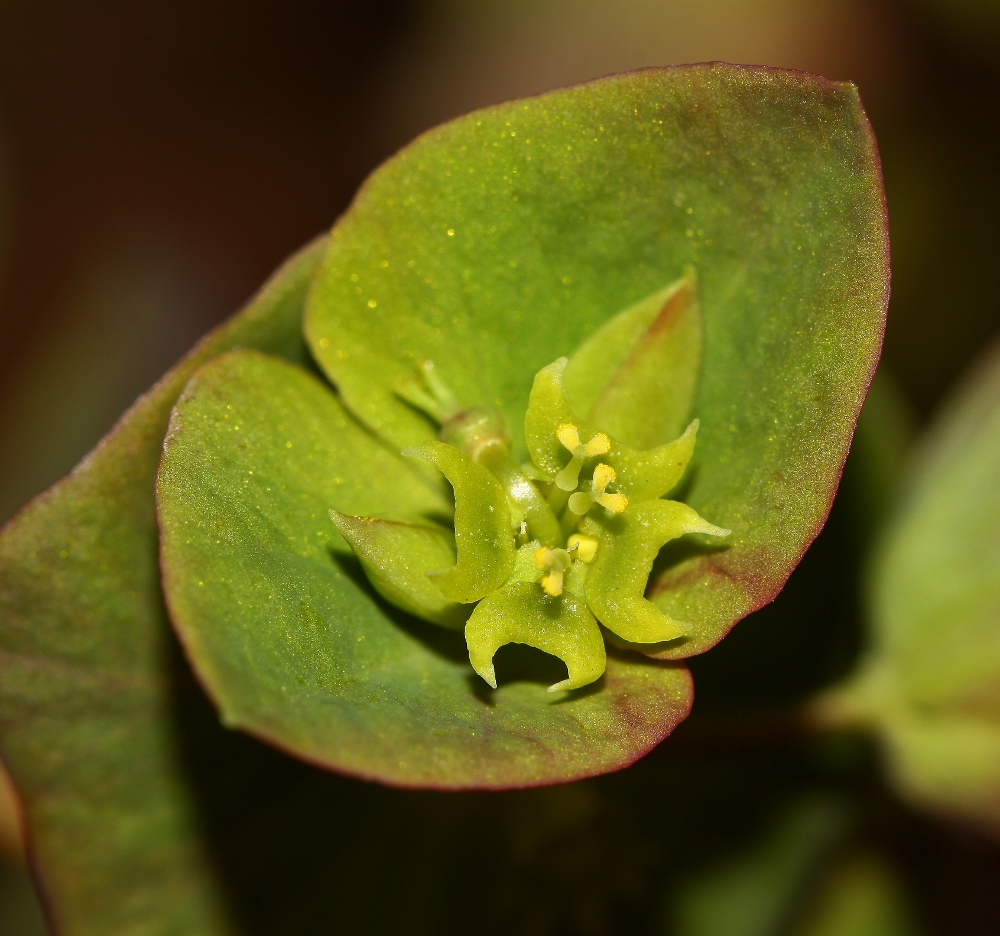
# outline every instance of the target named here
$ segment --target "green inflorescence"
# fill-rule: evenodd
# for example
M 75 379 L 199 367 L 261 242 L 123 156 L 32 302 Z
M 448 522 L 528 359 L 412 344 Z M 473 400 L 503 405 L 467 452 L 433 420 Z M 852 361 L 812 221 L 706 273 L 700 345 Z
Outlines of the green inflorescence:
M 698 419 L 674 440 L 646 449 L 632 447 L 574 414 L 564 382 L 570 360 L 563 357 L 536 373 L 523 426 L 531 462 L 519 466 L 512 456 L 509 434 L 500 411 L 484 406 L 463 407 L 442 383 L 431 362 L 422 362 L 414 379 L 397 389 L 400 396 L 438 423 L 438 439 L 402 452 L 435 465 L 454 489 L 454 531 L 441 526 L 410 524 L 330 512 L 334 523 L 358 557 L 373 586 L 387 601 L 430 622 L 464 629 L 472 667 L 494 689 L 497 685 L 493 662 L 494 653 L 507 643 L 524 643 L 561 658 L 569 676 L 550 687 L 550 691 L 580 688 L 600 678 L 606 667 L 604 639 L 598 623 L 627 643 L 650 644 L 682 638 L 690 626 L 666 615 L 643 596 L 655 557 L 664 544 L 689 532 L 724 537 L 731 532 L 707 522 L 686 504 L 662 498 L 679 483 L 694 452 Z M 633 342 L 612 352 L 624 362 L 608 385 L 591 394 L 590 414 L 614 411 L 602 403 L 612 393 L 634 411 L 664 403 L 646 382 L 628 386 L 630 373 L 648 374 L 661 353 L 663 318 L 697 310 L 691 272 L 681 281 L 614 318 L 574 356 L 598 374 L 608 366 L 601 356 L 603 340 L 610 346 L 625 325 L 657 313 Z M 587 378 L 586 370 L 577 365 L 576 381 Z M 701 351 L 699 333 L 691 352 Z M 634 364 L 644 354 L 643 367 Z

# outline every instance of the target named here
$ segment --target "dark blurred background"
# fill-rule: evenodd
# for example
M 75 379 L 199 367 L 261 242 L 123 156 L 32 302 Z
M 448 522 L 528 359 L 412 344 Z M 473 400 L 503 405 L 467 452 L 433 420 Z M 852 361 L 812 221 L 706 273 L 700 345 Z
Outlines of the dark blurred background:
M 334 221 L 367 173 L 420 131 L 471 109 L 609 73 L 644 66 L 718 60 L 788 66 L 856 82 L 874 125 L 883 157 L 892 228 L 894 280 L 885 362 L 918 420 L 926 419 L 948 386 L 1000 327 L 996 274 L 1000 204 L 1000 4 L 994 0 L 486 0 L 196 0 L 0 0 L 0 521 L 72 467 L 129 404 L 203 333 L 236 310 L 286 255 Z M 717 661 L 702 674 L 701 706 L 724 705 L 752 661 L 789 693 L 800 694 L 847 665 L 857 640 L 855 597 L 822 572 L 824 557 L 851 550 L 834 523 L 790 585 L 785 610 L 758 614 L 717 651 Z M 782 630 L 796 600 L 830 619 L 828 645 L 784 643 L 779 658 L 769 651 L 768 635 Z M 953 841 L 934 867 L 969 868 L 966 877 L 1000 886 L 995 851 L 974 860 Z M 0 874 L 0 933 L 6 933 L 3 907 L 16 906 L 20 877 Z M 0 831 L 11 863 L 16 863 L 15 833 L 1 820 Z M 929 855 L 944 832 L 911 832 Z M 605 814 L 583 793 L 566 808 Z

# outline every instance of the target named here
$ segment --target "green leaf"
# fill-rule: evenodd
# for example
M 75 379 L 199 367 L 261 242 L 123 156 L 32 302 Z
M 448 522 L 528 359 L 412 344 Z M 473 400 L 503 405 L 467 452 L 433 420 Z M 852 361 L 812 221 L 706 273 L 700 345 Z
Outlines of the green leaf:
M 463 628 L 471 609 L 447 599 L 428 577 L 427 573 L 455 563 L 455 536 L 450 530 L 419 524 L 400 523 L 368 517 L 352 517 L 331 509 L 330 515 L 337 529 L 358 557 L 370 583 L 391 604 L 431 622 L 454 628 Z
M 715 64 L 636 72 L 477 112 L 426 134 L 373 174 L 332 234 L 330 249 L 309 298 L 306 327 L 311 348 L 353 413 L 398 447 L 420 444 L 435 435 L 431 422 L 393 392 L 427 360 L 463 405 L 499 406 L 512 430 L 512 454 L 519 461 L 527 454 L 521 423 L 537 370 L 574 350 L 618 314 L 693 269 L 697 272 L 704 336 L 701 375 L 691 412 L 701 420 L 696 461 L 683 497 L 700 515 L 734 532 L 725 550 L 689 549 L 657 567 L 650 591 L 661 612 L 693 624 L 688 638 L 665 652 L 680 657 L 708 649 L 740 618 L 772 599 L 826 518 L 881 341 L 887 292 L 887 233 L 875 145 L 854 87 L 780 70 Z
M 834 800 L 810 799 L 787 808 L 758 840 L 727 860 L 684 882 L 674 901 L 670 932 L 680 936 L 910 936 L 916 932 L 899 880 L 889 865 L 875 853 L 844 848 L 850 828 L 849 818 Z
M 873 853 L 860 852 L 845 858 L 834 868 L 812 899 L 812 905 L 792 936 L 917 936 L 921 931 L 916 924 L 897 875 L 885 861 Z
M 506 580 L 513 568 L 516 550 L 507 496 L 501 484 L 487 468 L 473 461 L 453 447 L 443 442 L 428 442 L 422 446 L 404 451 L 404 455 L 420 458 L 437 466 L 453 486 L 455 497 L 455 535 L 457 560 L 454 566 L 433 572 L 432 581 L 450 601 L 466 603 L 477 601 L 497 588 Z M 366 463 L 360 457 L 354 462 L 353 469 L 357 474 Z
M 210 362 L 192 377 L 173 413 L 158 483 L 165 588 L 172 617 L 191 660 L 228 726 L 239 727 L 317 764 L 399 785 L 450 788 L 498 788 L 549 783 L 605 772 L 632 762 L 660 740 L 686 715 L 692 695 L 684 669 L 631 656 L 611 657 L 600 691 L 555 699 L 534 681 L 515 680 L 483 698 L 460 637 L 414 620 L 379 600 L 327 517 L 330 507 L 360 515 L 382 514 L 393 508 L 406 523 L 448 507 L 437 487 L 428 485 L 412 459 L 401 458 L 347 414 L 330 389 L 303 370 L 252 352 L 236 352 Z M 453 478 L 468 470 L 458 451 L 442 444 L 457 460 L 446 465 Z
M 681 936 L 778 936 L 789 931 L 803 896 L 828 863 L 831 852 L 843 837 L 845 813 L 835 802 L 823 799 L 808 799 L 786 809 L 756 841 L 730 857 L 683 882 L 673 902 L 671 932 Z
M 127 413 L 100 445 L 68 476 L 21 511 L 0 534 L 0 748 L 26 806 L 35 869 L 41 880 L 49 910 L 60 931 L 72 935 L 230 933 L 224 895 L 201 836 L 201 821 L 181 763 L 171 714 L 174 679 L 169 662 L 171 640 L 161 597 L 153 484 L 170 408 L 191 372 L 209 358 L 237 345 L 259 347 L 304 363 L 308 358 L 299 327 L 305 290 L 323 247 L 318 241 L 287 263 L 241 314 L 202 342 Z
M 695 275 L 692 269 L 683 278 L 618 314 L 583 343 L 572 355 L 563 377 L 565 389 L 573 410 L 586 416 L 587 421 L 630 446 L 647 450 L 677 437 L 688 422 L 697 387 L 702 355 L 703 329 Z
M 996 349 L 943 409 L 913 455 L 909 481 L 871 570 L 870 610 L 873 648 L 852 681 L 820 703 L 827 718 L 856 720 L 874 727 L 885 742 L 891 778 L 900 792 L 923 807 L 965 818 L 1000 833 L 1000 532 L 1000 350 Z

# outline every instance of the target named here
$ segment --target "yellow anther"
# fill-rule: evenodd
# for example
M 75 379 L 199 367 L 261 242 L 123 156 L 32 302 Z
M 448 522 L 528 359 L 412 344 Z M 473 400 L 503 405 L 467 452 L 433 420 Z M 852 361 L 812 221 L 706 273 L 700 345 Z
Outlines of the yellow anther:
M 606 454 L 611 448 L 610 438 L 605 433 L 597 432 L 583 448 L 584 452 L 587 457 L 593 457 L 599 455 Z
M 628 502 L 626 496 L 620 493 L 605 493 L 597 497 L 596 501 L 607 510 L 610 514 L 620 514 L 627 508 Z
M 602 463 L 595 467 L 593 478 L 590 484 L 590 490 L 574 493 L 569 499 L 569 507 L 572 512 L 581 516 L 588 512 L 593 503 L 598 503 L 612 514 L 620 514 L 626 509 L 628 502 L 626 497 L 620 493 L 606 493 L 607 486 L 615 481 L 616 473 L 612 467 Z
M 571 564 L 572 559 L 567 551 L 559 548 L 553 549 L 546 547 L 540 547 L 535 553 L 535 563 L 537 568 L 546 572 L 540 583 L 545 593 L 551 597 L 557 597 L 563 593 L 564 581 L 564 574 Z
M 556 433 L 557 439 L 561 444 L 573 454 L 580 448 L 580 439 L 577 427 L 573 424 L 565 423 L 558 426 Z
M 571 454 L 571 459 L 564 469 L 557 474 L 555 481 L 557 487 L 565 491 L 575 491 L 579 481 L 579 473 L 585 459 L 604 454 L 610 450 L 611 445 L 609 437 L 605 433 L 598 432 L 585 444 L 581 443 L 578 428 L 570 423 L 559 424 L 556 433 L 557 439 Z
M 567 542 L 568 552 L 572 554 L 581 562 L 585 564 L 590 564 L 595 557 L 598 545 L 598 538 L 582 534 L 574 534 L 569 537 Z
M 546 594 L 552 597 L 557 597 L 562 594 L 564 585 L 564 574 L 562 570 L 553 570 L 544 576 L 541 581 L 541 585 Z
M 616 480 L 616 472 L 611 466 L 601 463 L 596 466 L 594 470 L 592 485 L 595 491 L 603 493 L 607 486 Z

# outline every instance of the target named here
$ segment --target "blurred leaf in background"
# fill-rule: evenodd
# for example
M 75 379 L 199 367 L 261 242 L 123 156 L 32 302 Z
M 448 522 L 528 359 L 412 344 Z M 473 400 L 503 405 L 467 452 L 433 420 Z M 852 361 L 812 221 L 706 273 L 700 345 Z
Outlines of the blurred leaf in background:
M 996 0 L 918 0 L 929 13 L 945 29 L 953 32 L 962 43 L 976 53 L 994 58 L 1000 53 L 1000 2 Z
M 885 860 L 873 853 L 861 851 L 846 856 L 830 869 L 812 899 L 794 936 L 918 936 L 923 930 L 915 923 L 914 914 L 897 874 Z
M 898 879 L 885 860 L 850 843 L 857 824 L 844 803 L 828 797 L 812 797 L 783 808 L 756 842 L 729 858 L 679 885 L 664 933 L 670 936 L 917 936 L 911 914 Z
M 831 718 L 855 719 L 876 729 L 886 744 L 890 775 L 901 793 L 921 805 L 978 823 L 1000 834 L 1000 347 L 994 348 L 945 405 L 913 454 L 904 496 L 874 556 L 871 589 L 871 644 L 859 673 L 843 690 L 833 692 L 823 703 Z
M 809 800 L 789 808 L 775 820 L 762 839 L 750 848 L 687 882 L 678 892 L 673 910 L 674 922 L 666 931 L 676 936 L 773 936 L 785 930 L 802 901 L 802 895 L 829 861 L 830 854 L 844 837 L 847 814 L 842 804 L 828 800 Z

